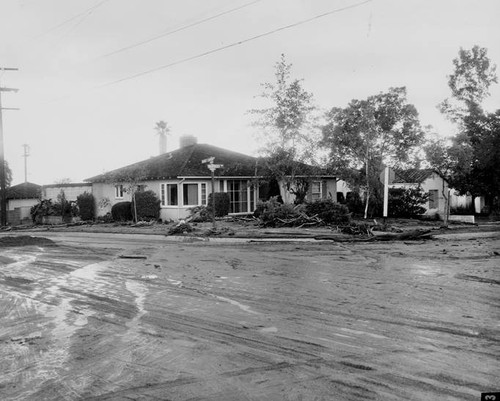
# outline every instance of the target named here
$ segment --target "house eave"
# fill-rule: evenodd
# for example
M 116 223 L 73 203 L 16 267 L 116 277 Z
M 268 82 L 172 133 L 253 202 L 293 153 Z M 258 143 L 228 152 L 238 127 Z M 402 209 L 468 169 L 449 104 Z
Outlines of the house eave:
M 263 178 L 263 176 L 221 176 L 215 175 L 214 178 L 219 179 L 248 179 Z M 176 178 L 183 179 L 211 179 L 211 176 L 180 176 Z

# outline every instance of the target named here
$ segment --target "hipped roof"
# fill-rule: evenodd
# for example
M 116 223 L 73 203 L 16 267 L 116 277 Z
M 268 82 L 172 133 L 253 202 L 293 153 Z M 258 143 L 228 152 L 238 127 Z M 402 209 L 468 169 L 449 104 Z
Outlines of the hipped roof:
M 264 165 L 261 159 L 206 144 L 194 144 L 133 164 L 99 175 L 86 179 L 89 182 L 102 182 L 111 181 L 115 182 L 128 181 L 131 177 L 142 180 L 174 179 L 178 177 L 207 177 L 212 175 L 206 164 L 201 161 L 214 156 L 214 164 L 223 164 L 222 168 L 216 170 L 216 176 L 251 177 L 262 173 Z
M 394 179 L 392 183 L 423 183 L 426 179 L 430 177 L 435 173 L 440 175 L 436 170 L 432 169 L 409 169 L 405 170 L 394 170 Z
M 41 186 L 39 185 L 28 182 L 26 182 L 7 188 L 6 195 L 6 199 L 36 199 L 40 198 L 41 194 Z

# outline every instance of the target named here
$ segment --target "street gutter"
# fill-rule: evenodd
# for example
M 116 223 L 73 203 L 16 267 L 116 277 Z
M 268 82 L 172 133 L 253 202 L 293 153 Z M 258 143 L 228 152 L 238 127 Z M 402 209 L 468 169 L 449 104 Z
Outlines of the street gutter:
M 1 231 L 0 236 L 4 237 L 25 236 L 28 234 L 33 236 L 53 238 L 64 241 L 64 238 L 69 236 L 96 239 L 100 238 L 105 239 L 111 236 L 121 238 L 127 240 L 137 240 L 141 242 L 177 242 L 192 243 L 196 242 L 217 244 L 222 243 L 244 243 L 275 242 L 279 243 L 288 242 L 312 242 L 316 243 L 327 242 L 336 242 L 338 237 L 338 242 L 354 242 L 369 241 L 374 237 L 367 238 L 359 236 L 351 236 L 343 234 L 334 235 L 330 234 L 330 238 L 324 238 L 319 234 L 312 233 L 308 236 L 302 236 L 298 237 L 290 235 L 278 235 L 271 233 L 265 236 L 246 237 L 224 236 L 216 236 L 175 235 L 169 236 L 164 234 L 144 233 L 124 233 L 102 232 L 91 232 L 54 230 L 30 230 L 8 231 Z M 471 232 L 459 233 L 449 232 L 432 234 L 427 240 L 469 240 L 479 238 L 491 238 L 500 237 L 500 231 L 486 231 L 482 232 L 475 231 Z

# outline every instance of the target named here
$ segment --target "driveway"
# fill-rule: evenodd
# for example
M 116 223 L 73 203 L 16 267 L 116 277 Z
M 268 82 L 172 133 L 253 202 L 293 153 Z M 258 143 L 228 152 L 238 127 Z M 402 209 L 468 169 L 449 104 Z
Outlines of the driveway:
M 33 241 L 31 245 L 0 247 L 0 399 L 5 400 L 401 400 L 479 400 L 481 392 L 500 390 L 500 255 L 500 237 L 455 238 L 402 243 L 266 242 L 211 243 L 203 241 L 175 242 L 159 236 L 63 233 L 36 234 L 53 240 L 55 244 Z

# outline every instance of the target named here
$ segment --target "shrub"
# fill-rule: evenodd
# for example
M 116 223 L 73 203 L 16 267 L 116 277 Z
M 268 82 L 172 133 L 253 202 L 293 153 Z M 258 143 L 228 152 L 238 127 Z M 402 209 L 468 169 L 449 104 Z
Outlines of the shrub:
M 389 216 L 394 217 L 399 217 L 408 218 L 415 217 L 424 213 L 426 210 L 422 205 L 427 203 L 429 196 L 427 192 L 426 194 L 420 186 L 415 188 L 392 188 L 389 192 L 389 201 L 388 206 Z
M 37 204 L 31 207 L 30 212 L 33 222 L 37 224 L 42 223 L 43 217 L 46 216 L 62 216 L 64 221 L 70 221 L 71 217 L 78 214 L 78 208 L 75 202 L 71 202 L 67 201 L 64 195 L 63 191 L 60 192 L 62 193 L 58 195 L 58 201 L 54 202 L 50 199 L 46 199 L 42 200 Z
M 295 218 L 299 216 L 301 211 L 304 209 L 304 205 L 298 206 L 294 206 L 290 204 L 283 204 L 278 201 L 278 197 L 275 196 L 264 202 L 259 202 L 257 206 L 257 211 L 260 211 L 259 217 L 264 224 L 272 226 L 276 225 L 278 218 L 282 220 Z
M 78 210 L 76 204 L 67 200 L 65 193 L 62 189 L 57 197 L 57 202 L 53 204 L 55 211 L 55 215 L 62 216 L 63 220 L 67 222 L 71 220 L 71 217 L 78 214 Z
M 43 216 L 57 215 L 57 210 L 54 205 L 51 199 L 44 199 L 37 204 L 31 207 L 30 212 L 32 219 L 33 223 L 37 224 L 42 223 Z
M 198 206 L 188 209 L 191 218 L 190 221 L 195 222 L 207 222 L 212 220 L 212 216 L 209 210 L 206 206 Z
M 104 215 L 98 216 L 97 215 L 96 221 L 99 223 L 111 223 L 113 220 L 112 216 L 110 212 L 109 212 Z
M 351 213 L 356 215 L 365 213 L 364 212 L 364 206 L 361 198 L 358 192 L 347 192 L 346 197 L 346 205 Z
M 340 225 L 344 225 L 350 223 L 350 213 L 348 207 L 339 203 L 335 202 L 331 199 L 322 199 L 306 204 L 305 208 L 305 212 L 309 217 L 316 216 L 322 220 L 325 224 Z
M 95 215 L 95 204 L 94 197 L 92 193 L 85 192 L 78 196 L 76 201 L 78 208 L 79 212 L 78 213 L 82 220 L 86 221 L 93 220 Z
M 230 199 L 228 193 L 221 192 L 217 192 L 213 194 L 209 194 L 207 206 L 208 211 L 211 216 L 212 214 L 212 204 L 213 206 L 212 196 L 215 195 L 215 217 L 222 217 L 228 215 L 230 210 Z
M 132 214 L 132 203 L 129 201 L 122 201 L 124 202 L 119 202 L 113 205 L 111 209 L 111 213 L 113 220 L 118 221 L 130 221 L 133 219 Z
M 134 196 L 135 200 L 137 216 L 137 220 L 156 220 L 160 217 L 161 202 L 154 191 L 149 190 L 145 191 L 136 192 Z M 134 206 L 132 203 L 132 211 L 134 211 Z

